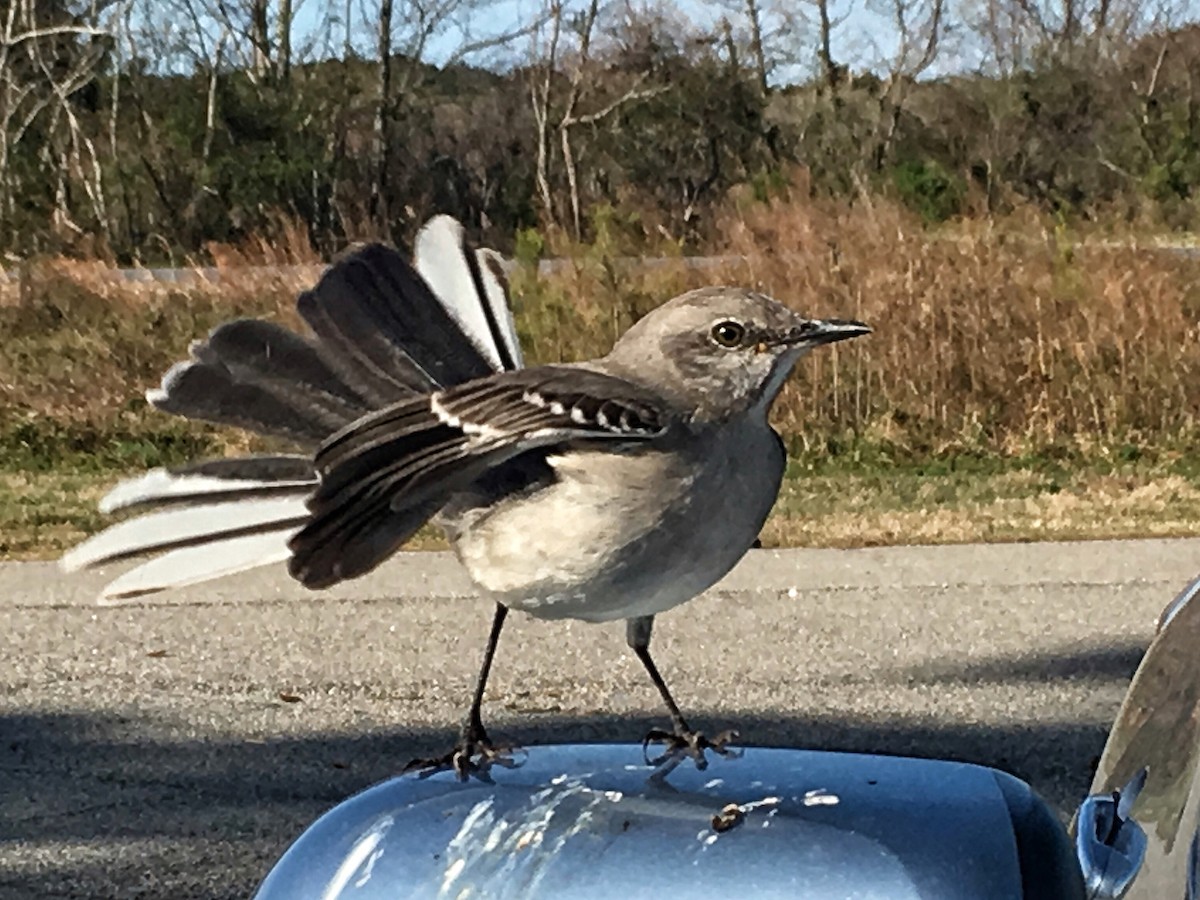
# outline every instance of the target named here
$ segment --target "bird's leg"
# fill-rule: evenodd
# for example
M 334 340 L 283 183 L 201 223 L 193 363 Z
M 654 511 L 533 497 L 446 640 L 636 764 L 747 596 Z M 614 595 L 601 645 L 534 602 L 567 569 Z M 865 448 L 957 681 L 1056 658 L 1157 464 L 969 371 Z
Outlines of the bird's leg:
M 653 615 L 627 619 L 627 642 L 644 666 L 668 709 L 672 719 L 673 731 L 653 729 L 644 737 L 643 746 L 645 753 L 650 743 L 663 743 L 667 749 L 663 755 L 652 759 L 646 754 L 647 764 L 658 766 L 678 758 L 683 752 L 692 757 L 699 769 L 708 767 L 704 751 L 710 749 L 724 756 L 734 755 L 727 746 L 738 738 L 735 730 L 728 730 L 710 739 L 689 726 L 649 653 L 649 646 L 653 623 Z
M 485 689 L 503 625 L 507 614 L 507 608 L 497 602 L 495 612 L 479 675 L 477 679 L 470 707 L 461 727 L 459 738 L 453 757 L 453 768 L 464 781 L 472 764 L 472 758 L 477 751 L 487 760 L 494 754 L 495 749 L 482 723 L 481 710 Z
M 458 741 L 452 750 L 443 757 L 413 760 L 405 767 L 405 771 L 423 770 L 423 776 L 451 768 L 463 782 L 473 773 L 486 778 L 487 769 L 493 764 L 512 766 L 512 760 L 505 755 L 506 748 L 496 746 L 492 743 L 482 722 L 481 709 L 485 689 L 503 625 L 508 611 L 506 607 L 497 603 L 489 637 L 485 650 L 471 705 L 461 727 Z M 478 763 L 474 759 L 477 754 L 481 758 Z

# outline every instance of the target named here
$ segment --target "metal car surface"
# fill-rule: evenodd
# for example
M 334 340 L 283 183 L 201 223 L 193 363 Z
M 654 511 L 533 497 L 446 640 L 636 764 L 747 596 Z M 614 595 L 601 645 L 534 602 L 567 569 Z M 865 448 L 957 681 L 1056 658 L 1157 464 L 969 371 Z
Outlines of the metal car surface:
M 1200 577 L 1189 584 L 1162 612 L 1157 634 L 1139 666 L 1109 736 L 1088 797 L 1081 806 L 1074 828 L 1080 863 L 1094 897 L 1126 897 L 1130 900 L 1192 900 L 1200 895 L 1197 866 L 1200 855 L 1200 786 L 1197 778 L 1200 759 L 1200 601 Z
M 700 890 L 707 896 L 929 900 L 1011 900 L 1028 896 L 1070 900 L 1083 895 L 1067 837 L 1044 805 L 1022 782 L 993 769 L 951 762 L 779 749 L 749 749 L 738 759 L 717 759 L 703 772 L 686 761 L 664 779 L 643 763 L 640 745 L 569 745 L 531 748 L 518 768 L 491 768 L 492 782 L 459 783 L 447 772 L 426 779 L 403 775 L 367 790 L 327 813 L 295 842 L 262 885 L 258 900 L 411 897 L 551 897 L 596 896 L 657 897 Z

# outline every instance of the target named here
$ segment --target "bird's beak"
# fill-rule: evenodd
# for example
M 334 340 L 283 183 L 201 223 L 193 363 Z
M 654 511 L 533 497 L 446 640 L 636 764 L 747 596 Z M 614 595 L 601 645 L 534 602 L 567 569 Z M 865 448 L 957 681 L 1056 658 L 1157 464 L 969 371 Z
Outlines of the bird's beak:
M 805 321 L 781 334 L 777 341 L 779 345 L 794 346 L 819 346 L 857 337 L 871 333 L 872 329 L 864 323 L 852 320 L 827 319 Z

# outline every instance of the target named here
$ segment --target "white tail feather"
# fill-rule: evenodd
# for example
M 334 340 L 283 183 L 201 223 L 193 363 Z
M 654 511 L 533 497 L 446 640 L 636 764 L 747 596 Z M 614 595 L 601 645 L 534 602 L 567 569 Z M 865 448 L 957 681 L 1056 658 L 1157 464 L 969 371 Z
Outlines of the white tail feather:
M 123 480 L 113 487 L 99 502 L 99 511 L 106 514 L 133 506 L 170 500 L 203 499 L 210 494 L 260 491 L 270 489 L 301 488 L 315 484 L 315 481 L 270 481 L 225 479 L 195 474 L 174 474 L 163 468 L 156 468 L 136 477 Z
M 102 513 L 167 502 L 176 505 L 115 524 L 69 551 L 60 559 L 61 568 L 71 571 L 143 553 L 160 553 L 122 575 L 104 588 L 100 601 L 112 605 L 141 595 L 197 583 L 289 559 L 288 541 L 308 514 L 304 496 L 316 481 L 266 481 L 222 478 L 199 474 L 174 474 L 161 468 L 118 483 L 99 503 Z M 507 358 L 523 366 L 522 354 L 504 282 L 505 260 L 493 250 L 478 250 L 474 259 L 468 258 L 461 224 L 447 216 L 437 216 L 424 225 L 415 240 L 413 265 L 473 345 L 496 370 L 503 370 Z M 146 393 L 152 405 L 165 401 L 168 384 L 184 375 L 192 360 L 177 363 L 163 377 L 162 385 Z M 275 489 L 295 493 L 281 498 L 274 496 Z M 471 268 L 475 261 L 481 282 L 477 283 Z
M 496 371 L 504 370 L 503 354 L 493 338 L 483 303 L 494 309 L 496 301 L 480 296 L 464 250 L 462 225 L 453 218 L 442 215 L 433 218 L 421 228 L 415 239 L 413 254 L 415 268 L 476 348 Z M 511 326 L 511 317 L 507 315 L 496 317 L 502 328 Z M 511 337 L 511 344 L 516 344 L 515 332 Z
M 485 248 L 476 251 L 486 300 L 491 307 L 495 320 L 502 328 L 502 337 L 516 366 L 520 368 L 524 366 L 523 356 L 509 300 L 507 288 L 497 277 L 493 267 L 498 266 L 503 272 L 508 264 L 502 255 L 493 250 Z
M 132 569 L 105 586 L 99 598 L 101 605 L 117 605 L 148 594 L 204 582 L 216 578 L 287 560 L 290 554 L 287 542 L 295 532 L 295 528 L 227 539 L 173 550 Z
M 303 497 L 289 497 L 280 499 L 258 499 L 179 508 L 150 513 L 111 526 L 75 547 L 61 558 L 60 565 L 65 571 L 73 571 L 109 560 L 165 548 L 191 541 L 214 540 L 225 534 L 266 527 L 278 522 L 282 527 L 309 514 Z

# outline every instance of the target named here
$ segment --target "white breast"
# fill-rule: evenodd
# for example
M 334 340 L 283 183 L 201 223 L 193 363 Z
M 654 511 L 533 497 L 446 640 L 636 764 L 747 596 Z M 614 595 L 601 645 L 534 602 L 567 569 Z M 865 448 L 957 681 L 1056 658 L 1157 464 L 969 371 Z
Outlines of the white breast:
M 504 604 L 542 618 L 572 618 L 601 621 L 658 613 L 691 599 L 719 580 L 750 548 L 777 495 L 785 459 L 777 438 L 764 422 L 747 421 L 732 429 L 681 435 L 669 452 L 638 450 L 623 455 L 592 451 L 572 451 L 552 459 L 559 480 L 532 496 L 466 515 L 461 522 L 455 549 L 479 589 Z

